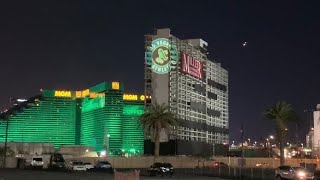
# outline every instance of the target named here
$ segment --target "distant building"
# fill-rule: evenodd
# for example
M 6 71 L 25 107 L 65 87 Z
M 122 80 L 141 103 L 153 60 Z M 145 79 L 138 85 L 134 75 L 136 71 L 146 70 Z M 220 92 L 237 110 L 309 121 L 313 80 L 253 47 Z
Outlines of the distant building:
M 308 133 L 306 136 L 306 148 L 308 148 L 312 149 L 313 148 L 314 134 L 314 129 L 312 128 Z
M 313 133 L 314 131 L 313 144 L 313 149 L 316 154 L 316 155 L 320 155 L 320 148 L 319 150 L 320 146 L 320 105 L 319 103 L 316 107 L 316 109 L 313 113 L 314 121 L 314 129 Z
M 212 154 L 214 144 L 221 144 L 229 142 L 229 122 L 228 99 L 228 72 L 218 63 L 209 58 L 207 49 L 208 43 L 201 39 L 180 39 L 172 35 L 169 29 L 165 29 L 157 29 L 155 33 L 150 35 L 146 35 L 145 42 L 146 51 L 145 58 L 145 94 L 153 98 L 146 102 L 147 106 L 153 103 L 166 104 L 179 120 L 179 126 L 170 134 L 163 132 L 161 135 L 161 142 L 166 142 L 171 140 L 175 140 L 178 142 L 169 146 L 176 146 L 176 154 Z
M 94 150 L 99 152 L 106 151 L 111 154 L 116 155 L 127 153 L 131 155 L 143 154 L 144 146 L 143 142 L 144 138 L 144 134 L 142 128 L 139 124 L 138 117 L 144 113 L 144 103 L 147 98 L 143 95 L 131 94 L 124 93 L 123 83 L 117 82 L 104 82 L 97 85 L 81 91 L 57 90 L 43 90 L 41 98 L 35 103 L 30 105 L 30 107 L 23 109 L 19 112 L 15 112 L 7 117 L 9 118 L 8 138 L 8 142 L 20 142 L 25 143 L 29 142 L 36 143 L 52 143 L 56 149 L 63 145 L 76 145 L 91 146 Z M 0 120 L 0 142 L 5 142 L 6 122 Z

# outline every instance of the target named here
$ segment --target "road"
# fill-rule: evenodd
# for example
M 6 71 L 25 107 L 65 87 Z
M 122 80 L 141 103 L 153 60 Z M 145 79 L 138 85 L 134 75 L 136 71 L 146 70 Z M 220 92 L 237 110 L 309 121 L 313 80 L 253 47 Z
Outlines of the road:
M 55 172 L 36 170 L 27 170 L 7 169 L 0 169 L 0 180 L 33 180 L 37 179 L 42 180 L 113 180 L 113 175 L 105 173 L 93 172 Z M 219 178 L 207 177 L 175 177 L 171 178 L 147 177 L 140 177 L 141 180 L 170 180 L 174 179 L 193 180 L 223 180 Z

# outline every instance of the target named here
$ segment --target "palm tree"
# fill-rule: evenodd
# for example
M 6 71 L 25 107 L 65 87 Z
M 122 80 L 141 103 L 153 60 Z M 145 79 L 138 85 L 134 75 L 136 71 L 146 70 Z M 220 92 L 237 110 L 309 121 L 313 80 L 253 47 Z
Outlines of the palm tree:
M 168 130 L 169 129 L 173 126 L 177 125 L 177 119 L 175 118 L 173 113 L 169 111 L 169 107 L 167 105 L 163 104 L 161 105 L 157 104 L 153 104 L 148 108 L 147 109 L 145 113 L 140 117 L 140 122 L 141 124 L 144 128 L 145 132 L 151 135 L 154 139 L 155 144 L 154 151 L 154 156 L 157 157 L 159 156 L 160 142 L 160 133 L 162 129 Z
M 287 135 L 287 128 L 288 124 L 293 122 L 297 123 L 298 119 L 298 118 L 291 104 L 289 104 L 283 101 L 280 101 L 265 110 L 264 115 L 264 117 L 271 120 L 275 122 L 277 140 L 279 144 L 280 154 L 280 165 L 284 165 L 284 147 L 285 139 Z

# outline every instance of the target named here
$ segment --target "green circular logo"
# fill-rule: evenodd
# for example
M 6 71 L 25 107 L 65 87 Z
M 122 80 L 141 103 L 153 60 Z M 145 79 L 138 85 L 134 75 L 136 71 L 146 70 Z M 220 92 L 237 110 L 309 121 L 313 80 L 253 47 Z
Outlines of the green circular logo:
M 146 60 L 147 64 L 151 65 L 151 68 L 153 72 L 160 74 L 164 74 L 170 72 L 171 66 L 171 64 L 176 64 L 177 58 L 177 50 L 176 45 L 173 45 L 168 39 L 162 38 L 160 38 L 153 41 L 152 42 L 151 46 L 147 48 L 146 56 Z

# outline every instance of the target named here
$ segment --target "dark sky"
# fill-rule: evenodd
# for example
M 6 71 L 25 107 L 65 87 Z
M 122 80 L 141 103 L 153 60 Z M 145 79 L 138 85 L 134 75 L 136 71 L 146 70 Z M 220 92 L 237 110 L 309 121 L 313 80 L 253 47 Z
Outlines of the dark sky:
M 231 140 L 238 140 L 240 124 L 244 122 L 246 136 L 252 139 L 259 139 L 270 134 L 274 131 L 272 123 L 262 118 L 262 112 L 266 106 L 280 100 L 286 100 L 293 105 L 303 121 L 303 126 L 299 128 L 300 138 L 304 135 L 308 126 L 308 116 L 302 110 L 313 108 L 320 100 L 320 85 L 319 81 L 320 73 L 320 34 L 319 6 L 308 1 L 298 4 L 293 1 L 277 1 L 265 3 L 254 1 L 213 1 L 205 0 L 183 1 L 141 1 L 137 2 L 129 1 L 50 1 L 20 1 L 2 1 L 0 8 L 0 75 L 1 79 L 0 94 L 0 108 L 6 105 L 10 96 L 21 97 L 27 97 L 37 94 L 40 88 L 57 89 L 69 89 L 80 90 L 103 81 L 119 80 L 124 82 L 127 91 L 134 92 L 143 92 L 144 34 L 153 32 L 154 28 L 171 27 L 173 35 L 182 38 L 202 38 L 208 42 L 211 56 L 229 71 L 230 115 L 230 128 Z M 244 41 L 248 42 L 247 47 L 241 47 Z

